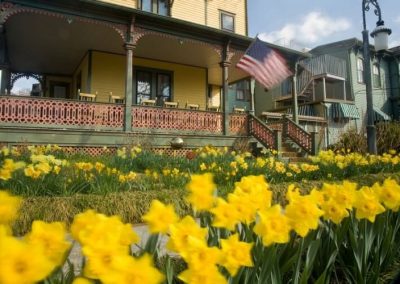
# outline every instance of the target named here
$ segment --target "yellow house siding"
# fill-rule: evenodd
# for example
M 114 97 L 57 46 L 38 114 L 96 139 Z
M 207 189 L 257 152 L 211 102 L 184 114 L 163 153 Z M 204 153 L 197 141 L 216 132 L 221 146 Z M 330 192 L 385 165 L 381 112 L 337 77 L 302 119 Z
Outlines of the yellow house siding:
M 245 4 L 246 6 L 245 0 L 216 0 L 212 1 L 207 1 L 207 24 L 208 26 L 220 29 L 221 28 L 220 23 L 220 11 L 228 12 L 229 13 L 234 14 L 235 18 L 234 22 L 235 28 L 234 32 L 242 35 L 246 35 L 246 9 Z
M 173 73 L 173 101 L 179 101 L 179 107 L 181 108 L 185 107 L 186 102 L 193 104 L 199 104 L 201 109 L 205 109 L 206 105 L 206 69 L 195 67 L 171 63 L 139 58 L 134 58 L 134 65 L 138 67 L 145 67 L 163 70 L 172 71 Z
M 175 0 L 172 7 L 171 11 L 171 15 L 172 17 L 188 21 L 199 24 L 201 24 L 205 25 L 205 4 L 204 0 Z
M 97 0 L 100 2 L 104 2 L 118 5 L 132 8 L 136 8 L 137 6 L 137 0 Z
M 109 97 L 111 91 L 113 95 L 125 97 L 125 71 L 126 57 L 119 55 L 94 51 L 93 50 L 92 57 L 92 78 L 91 93 L 97 93 L 97 102 L 109 102 Z
M 86 54 L 77 68 L 73 75 L 72 94 L 72 98 L 77 98 L 78 94 L 77 77 L 81 71 L 81 92 L 88 92 L 87 80 L 88 76 L 88 70 L 89 66 L 88 65 L 89 59 L 89 55 L 87 52 Z

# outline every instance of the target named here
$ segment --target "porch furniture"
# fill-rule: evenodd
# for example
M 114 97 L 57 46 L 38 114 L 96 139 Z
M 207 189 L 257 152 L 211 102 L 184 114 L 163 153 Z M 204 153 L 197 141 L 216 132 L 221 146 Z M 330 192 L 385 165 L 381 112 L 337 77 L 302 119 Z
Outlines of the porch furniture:
M 97 91 L 95 94 L 87 93 L 81 93 L 79 89 L 78 91 L 78 97 L 80 101 L 89 101 L 94 102 L 96 101 L 97 93 Z
M 112 95 L 112 92 L 110 92 L 109 101 L 111 103 L 124 103 L 125 101 L 125 99 L 123 97 L 115 95 Z
M 147 100 L 142 100 L 141 103 L 141 105 L 146 106 L 155 106 L 156 104 L 156 100 L 146 99 Z
M 218 106 L 213 106 L 209 105 L 208 107 L 207 105 L 207 111 L 210 111 L 219 112 L 220 107 Z
M 199 110 L 199 106 L 200 108 L 199 104 L 189 104 L 187 101 L 186 104 L 185 108 L 187 109 L 194 110 Z
M 164 103 L 164 107 L 169 108 L 178 108 L 179 102 L 169 102 L 165 101 Z
M 246 113 L 245 112 L 245 108 L 239 108 L 235 106 L 233 108 L 233 113 L 240 114 Z

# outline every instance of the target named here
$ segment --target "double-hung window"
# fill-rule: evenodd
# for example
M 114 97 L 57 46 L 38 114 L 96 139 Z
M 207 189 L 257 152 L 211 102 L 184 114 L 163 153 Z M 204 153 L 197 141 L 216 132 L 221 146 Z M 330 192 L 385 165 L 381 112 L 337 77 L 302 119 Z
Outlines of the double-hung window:
M 229 12 L 220 11 L 220 23 L 221 29 L 227 31 L 234 32 L 235 28 L 235 18 L 234 14 L 228 13 Z
M 155 13 L 160 15 L 167 16 L 169 15 L 169 1 L 167 0 L 138 0 L 138 8 L 144 11 Z
M 373 72 L 373 83 L 375 88 L 380 88 L 381 86 L 380 69 L 378 64 L 374 64 L 373 67 L 372 74 Z
M 172 97 L 172 72 L 160 70 L 146 69 L 137 69 L 136 72 L 136 78 L 135 82 L 136 88 L 136 104 L 141 104 L 145 100 L 155 99 L 160 105 L 165 101 L 171 101 Z
M 358 58 L 357 61 L 357 79 L 359 83 L 364 83 L 364 60 L 362 58 Z

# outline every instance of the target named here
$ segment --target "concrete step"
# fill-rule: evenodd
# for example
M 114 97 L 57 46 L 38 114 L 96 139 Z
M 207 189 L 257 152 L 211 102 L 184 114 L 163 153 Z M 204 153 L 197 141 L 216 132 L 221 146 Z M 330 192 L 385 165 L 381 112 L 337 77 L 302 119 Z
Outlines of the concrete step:
M 302 157 L 304 156 L 300 153 L 296 152 L 281 152 L 281 156 L 284 157 L 292 158 L 297 157 Z
M 290 157 L 289 160 L 290 163 L 308 163 L 311 161 L 306 157 Z

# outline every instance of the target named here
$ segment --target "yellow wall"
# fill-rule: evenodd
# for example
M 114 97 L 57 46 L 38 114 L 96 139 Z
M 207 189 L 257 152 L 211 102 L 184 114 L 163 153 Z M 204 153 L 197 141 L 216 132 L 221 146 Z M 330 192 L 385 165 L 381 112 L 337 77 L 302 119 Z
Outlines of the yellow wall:
M 89 53 L 86 53 L 86 54 L 76 70 L 73 75 L 73 79 L 72 90 L 71 89 L 72 94 L 72 98 L 77 98 L 78 94 L 77 81 L 77 77 L 80 72 L 81 72 L 82 76 L 81 81 L 81 92 L 88 92 L 87 80 L 88 76 L 88 71 L 89 65 L 88 67 L 89 57 Z
M 109 97 L 111 91 L 113 95 L 124 97 L 125 95 L 125 74 L 126 70 L 125 66 L 126 62 L 126 57 L 124 56 L 94 51 L 92 53 L 92 78 L 91 93 L 97 93 L 97 97 L 96 101 L 101 102 L 109 102 Z
M 221 87 L 219 86 L 212 85 L 211 88 L 211 92 L 208 104 L 211 106 L 220 106 L 221 102 Z
M 184 107 L 187 102 L 193 104 L 199 104 L 201 109 L 205 109 L 206 105 L 206 69 L 195 67 L 151 60 L 138 58 L 134 58 L 134 65 L 136 66 L 153 68 L 171 71 L 173 72 L 173 101 L 179 101 L 179 107 Z
M 207 25 L 216 28 L 220 28 L 220 11 L 228 12 L 235 15 L 235 33 L 243 35 L 246 35 L 246 17 L 245 0 L 213 0 L 211 1 L 207 1 Z M 188 8 L 189 12 L 191 10 Z
M 173 72 L 173 100 L 178 101 L 181 108 L 185 107 L 186 102 L 194 104 L 199 104 L 201 109 L 205 109 L 206 105 L 206 69 L 171 63 L 157 61 L 133 57 L 134 66 L 164 70 Z M 109 98 L 109 92 L 113 92 L 113 95 L 118 95 L 124 97 L 125 91 L 125 56 L 94 51 L 92 55 L 92 80 L 91 93 L 98 93 L 97 102 L 108 102 Z M 134 90 L 134 102 L 136 90 Z
M 136 8 L 137 0 L 97 0 L 101 2 L 106 2 L 118 5 L 123 6 L 134 8 Z
M 171 15 L 172 17 L 192 22 L 199 24 L 205 25 L 205 1 L 203 0 L 175 0 L 172 7 L 171 11 Z
M 174 0 L 171 10 L 171 16 L 175 18 L 220 29 L 220 12 L 221 10 L 235 15 L 235 33 L 243 35 L 246 35 L 246 0 Z M 137 7 L 137 0 L 99 0 L 99 1 L 135 8 Z

